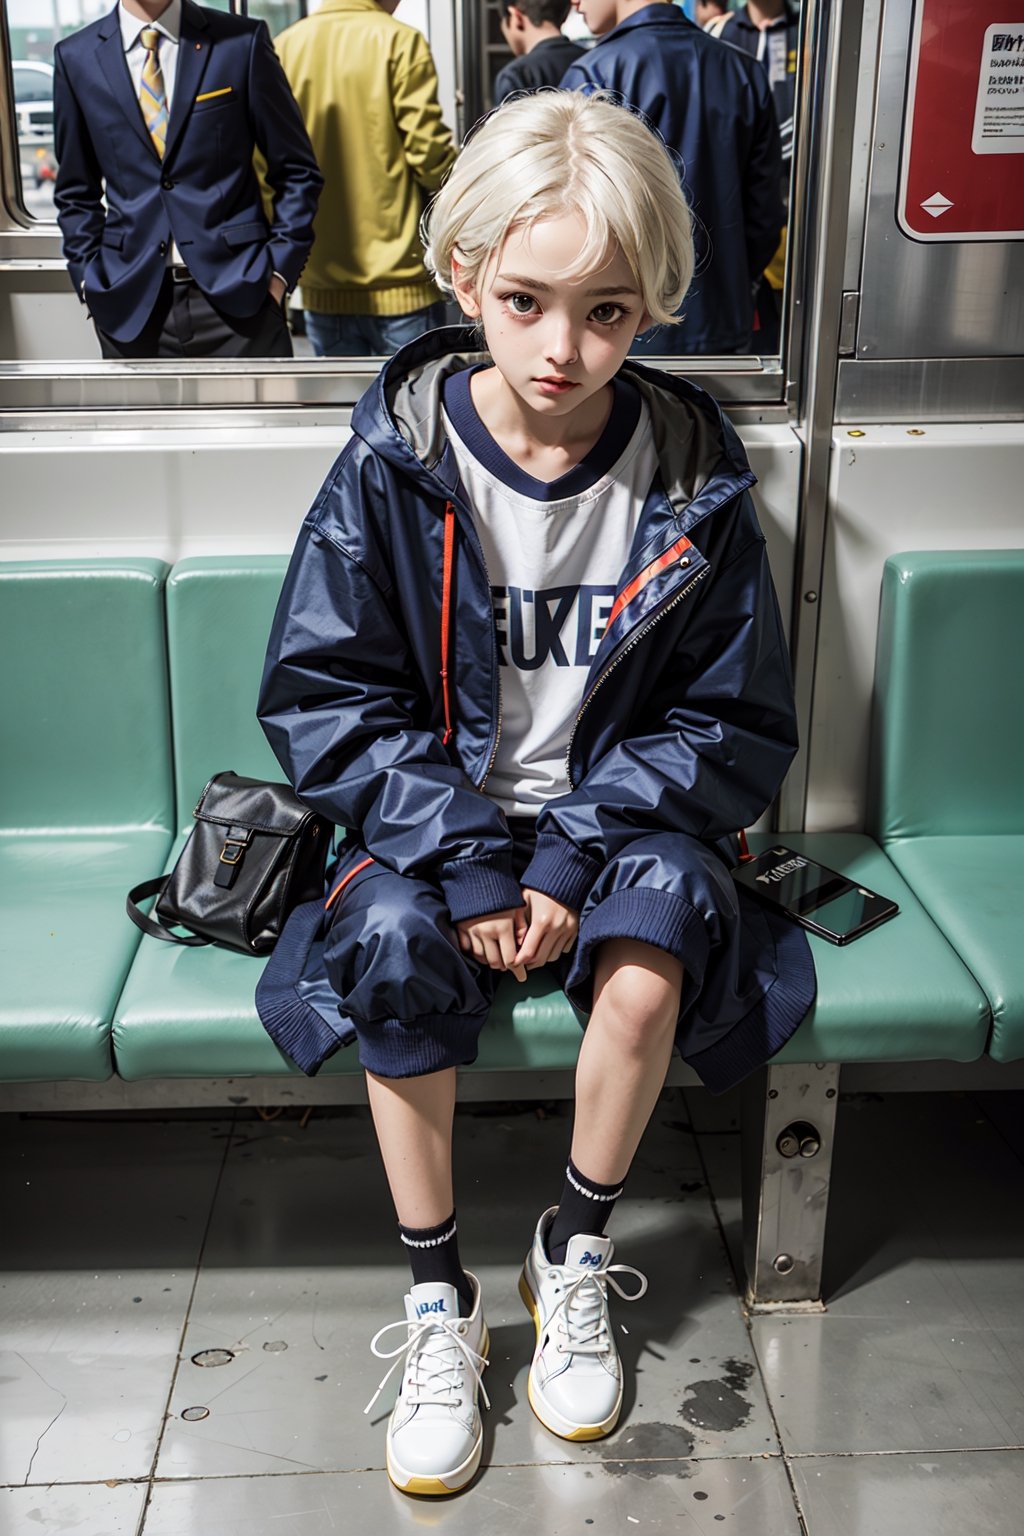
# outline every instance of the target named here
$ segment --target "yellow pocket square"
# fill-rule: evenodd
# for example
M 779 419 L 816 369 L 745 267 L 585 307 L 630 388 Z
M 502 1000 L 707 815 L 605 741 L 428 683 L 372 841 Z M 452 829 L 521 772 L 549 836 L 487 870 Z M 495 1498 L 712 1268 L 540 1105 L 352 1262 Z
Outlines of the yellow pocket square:
M 227 87 L 200 94 L 195 99 L 196 104 L 217 97 L 232 93 L 234 87 Z

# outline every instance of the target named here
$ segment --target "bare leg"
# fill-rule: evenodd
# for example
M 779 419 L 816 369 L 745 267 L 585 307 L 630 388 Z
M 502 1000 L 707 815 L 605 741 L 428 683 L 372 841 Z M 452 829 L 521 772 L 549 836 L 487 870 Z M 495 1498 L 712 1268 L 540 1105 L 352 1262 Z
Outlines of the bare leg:
M 448 1219 L 454 1207 L 452 1168 L 452 1134 L 457 1072 L 452 1068 L 422 1076 L 396 1079 L 366 1074 L 370 1106 L 392 1196 L 400 1224 L 413 1228 L 429 1228 Z
M 674 1040 L 683 975 L 682 963 L 662 950 L 638 941 L 621 939 L 602 944 L 595 965 L 594 1008 L 583 1038 L 576 1075 L 576 1106 L 571 1156 L 574 1164 L 596 1182 L 612 1185 L 624 1180 L 662 1088 L 668 1068 Z

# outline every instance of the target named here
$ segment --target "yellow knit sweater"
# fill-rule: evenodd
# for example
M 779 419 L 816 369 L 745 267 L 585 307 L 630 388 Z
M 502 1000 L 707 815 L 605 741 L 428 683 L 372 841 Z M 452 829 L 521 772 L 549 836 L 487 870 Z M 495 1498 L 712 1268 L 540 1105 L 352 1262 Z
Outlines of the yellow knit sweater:
M 435 67 L 423 34 L 389 16 L 372 0 L 326 0 L 318 11 L 279 34 L 274 44 L 299 105 L 325 181 L 316 218 L 314 244 L 301 281 L 301 306 L 319 313 L 394 316 L 426 306 L 440 297 L 424 266 L 417 226 L 426 197 L 437 190 L 456 155 L 450 134 L 441 117 Z

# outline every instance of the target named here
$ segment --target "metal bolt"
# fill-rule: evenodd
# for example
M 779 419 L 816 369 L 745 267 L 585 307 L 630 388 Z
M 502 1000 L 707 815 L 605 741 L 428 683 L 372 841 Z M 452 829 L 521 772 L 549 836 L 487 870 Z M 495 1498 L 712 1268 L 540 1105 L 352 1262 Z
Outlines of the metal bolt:
M 768 1089 L 768 1097 L 771 1101 L 778 1098 L 778 1090 L 772 1089 Z
M 833 1088 L 826 1090 L 826 1099 L 833 1099 L 836 1095 L 836 1090 Z
M 777 1140 L 776 1147 L 781 1156 L 788 1159 L 795 1157 L 801 1151 L 801 1144 L 792 1127 L 789 1127 L 781 1133 Z
M 774 1269 L 781 1275 L 787 1275 L 794 1269 L 794 1259 L 789 1255 L 784 1253 L 778 1255 L 773 1262 Z
M 848 432 L 848 436 L 855 438 L 862 438 L 866 436 L 866 433 L 860 429 L 850 429 Z
M 815 1131 L 811 1130 L 809 1134 L 802 1136 L 799 1143 L 799 1153 L 802 1158 L 810 1158 L 816 1155 L 820 1150 L 820 1139 Z
M 804 601 L 810 604 L 816 603 L 818 599 L 818 595 L 816 591 L 809 591 L 804 594 Z

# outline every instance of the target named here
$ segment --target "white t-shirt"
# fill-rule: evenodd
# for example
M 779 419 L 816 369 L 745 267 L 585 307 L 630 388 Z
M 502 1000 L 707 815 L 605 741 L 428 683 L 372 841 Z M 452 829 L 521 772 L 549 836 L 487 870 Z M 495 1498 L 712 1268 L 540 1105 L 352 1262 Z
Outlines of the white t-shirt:
M 657 462 L 649 414 L 637 390 L 615 379 L 615 402 L 603 436 L 580 464 L 554 482 L 540 482 L 519 469 L 495 443 L 472 406 L 468 369 L 447 379 L 444 398 L 445 423 L 484 554 L 490 583 L 501 672 L 502 722 L 497 754 L 484 790 L 510 815 L 536 816 L 546 801 L 568 792 L 566 753 L 591 662 L 605 630 Z

